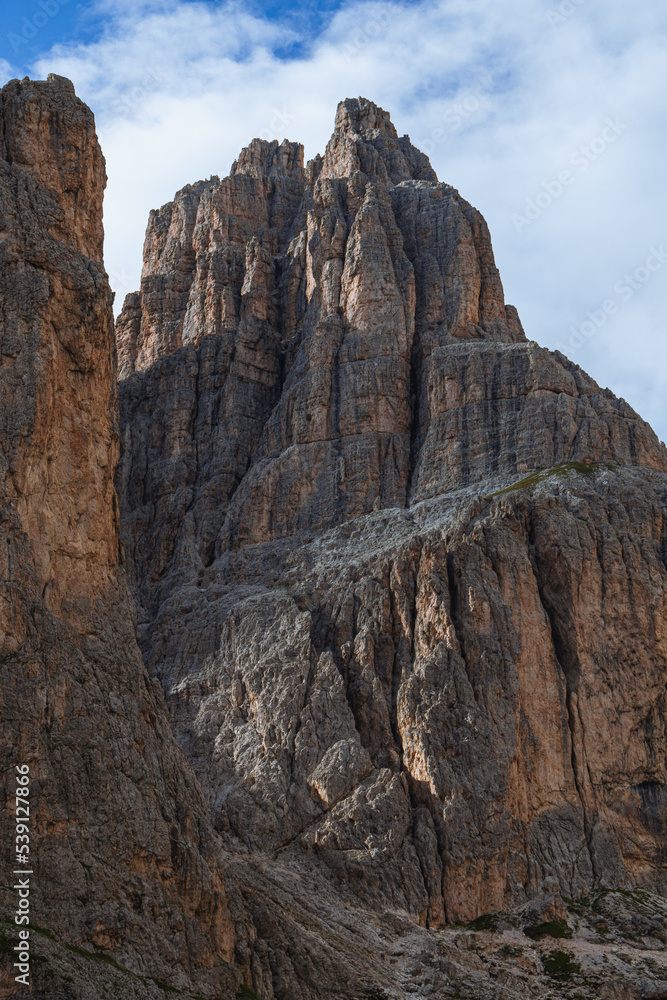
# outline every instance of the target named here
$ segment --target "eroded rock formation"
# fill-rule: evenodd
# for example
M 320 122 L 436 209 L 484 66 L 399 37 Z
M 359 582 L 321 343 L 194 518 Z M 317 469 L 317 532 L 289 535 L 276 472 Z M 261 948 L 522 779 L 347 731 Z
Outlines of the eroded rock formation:
M 632 1000 L 667 995 L 666 754 L 667 453 L 647 424 L 565 358 L 526 339 L 514 307 L 506 306 L 485 223 L 373 103 L 360 99 L 341 103 L 326 154 L 305 165 L 299 144 L 253 141 L 227 177 L 190 185 L 149 219 L 141 290 L 127 298 L 116 328 L 121 383 L 116 394 L 109 288 L 101 263 L 103 167 L 91 116 L 68 82 L 52 76 L 47 83 L 13 82 L 3 90 L 0 176 L 0 517 L 3 810 L 3 843 L 12 842 L 12 769 L 19 759 L 33 768 L 34 994 L 39 1000 L 161 999 L 170 989 L 185 997 L 231 998 L 241 980 L 265 1000 L 405 1000 L 406 996 L 520 1000 L 537 995 Z M 13 893 L 3 879 L 0 997 L 15 997 L 11 973 Z
M 343 102 L 325 155 L 305 165 L 298 145 L 253 141 L 226 177 L 186 188 L 149 220 L 141 291 L 129 298 L 116 327 L 125 378 L 121 383 L 122 456 L 118 475 L 128 567 L 142 609 L 139 635 L 149 669 L 164 685 L 175 730 L 205 787 L 216 826 L 239 851 L 315 855 L 371 908 L 393 906 L 432 927 L 527 903 L 553 875 L 567 896 L 582 896 L 599 884 L 664 887 L 665 759 L 665 448 L 632 410 L 562 356 L 527 342 L 515 310 L 505 304 L 486 225 L 374 104 L 361 99 Z M 497 491 L 539 470 L 553 470 L 505 494 Z
M 136 996 L 146 996 L 154 978 L 211 992 L 235 984 L 228 967 L 235 946 L 222 873 L 219 840 L 210 824 L 200 789 L 171 733 L 161 689 L 145 672 L 134 634 L 134 612 L 119 559 L 118 508 L 112 480 L 119 452 L 112 298 L 102 261 L 102 197 L 106 176 L 90 110 L 77 99 L 70 81 L 51 76 L 47 82 L 11 81 L 0 93 L 0 296 L 0 692 L 2 773 L 3 912 L 12 922 L 16 904 L 13 869 L 15 767 L 27 763 L 31 772 L 32 919 L 58 935 L 67 946 L 115 956 L 138 973 Z M 3 969 L 2 996 L 13 995 L 13 969 Z M 48 990 L 48 981 L 33 962 L 33 988 Z M 94 975 L 78 977 L 99 997 Z

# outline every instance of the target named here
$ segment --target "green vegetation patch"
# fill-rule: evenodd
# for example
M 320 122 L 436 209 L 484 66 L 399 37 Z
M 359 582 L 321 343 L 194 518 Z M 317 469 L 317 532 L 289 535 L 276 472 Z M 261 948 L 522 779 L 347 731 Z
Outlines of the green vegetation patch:
M 569 979 L 572 975 L 579 974 L 581 970 L 579 963 L 576 962 L 572 955 L 561 951 L 554 951 L 542 957 L 542 962 L 545 973 L 550 977 L 556 980 L 565 981 Z
M 137 975 L 121 965 L 115 960 L 106 954 L 88 951 L 75 945 L 65 944 L 65 948 L 72 953 L 87 959 L 105 963 L 113 967 L 117 970 L 137 978 L 144 978 Z
M 497 929 L 498 919 L 497 915 L 492 913 L 488 913 L 482 915 L 465 925 L 467 929 L 475 931 L 494 931 Z
M 500 949 L 500 953 L 506 958 L 513 958 L 520 957 L 523 953 L 521 948 L 506 944 Z
M 158 979 L 151 977 L 153 982 L 161 989 L 166 993 L 182 994 L 183 991 L 172 986 Z
M 554 938 L 572 938 L 573 932 L 565 920 L 545 922 L 540 924 L 528 926 L 524 928 L 524 933 L 533 940 L 538 940 L 546 936 Z
M 236 1000 L 263 1000 L 257 994 L 248 987 L 243 984 L 239 989 L 236 994 Z
M 616 467 L 610 463 L 593 463 L 589 464 L 577 462 L 567 462 L 542 470 L 537 470 L 511 485 L 485 496 L 487 500 L 513 492 L 525 489 L 529 489 L 552 477 L 565 477 L 572 471 L 590 478 L 602 469 L 616 472 Z
M 54 934 L 49 930 L 41 927 L 31 922 L 30 929 L 39 935 L 45 937 L 53 942 L 58 943 L 58 940 Z
M 591 903 L 589 897 L 582 897 L 578 899 L 574 899 L 563 897 L 565 903 L 569 912 L 573 913 L 578 916 L 583 917 L 590 907 Z
M 591 909 L 598 914 L 602 908 L 602 902 L 610 896 L 617 896 L 624 900 L 636 912 L 662 917 L 667 917 L 665 904 L 660 898 L 644 889 L 611 889 L 603 886 L 597 892 L 595 898 L 592 902 Z
M 599 899 L 605 896 L 615 894 L 633 903 L 638 907 L 651 909 L 655 911 L 659 909 L 655 895 L 644 889 L 634 889 L 630 890 L 622 889 L 608 889 L 604 888 L 598 898 Z
M 159 979 L 151 977 L 147 978 L 131 971 L 105 953 L 89 951 L 76 945 L 59 942 L 57 937 L 49 930 L 32 923 L 29 929 L 35 933 L 59 944 L 71 953 L 85 959 L 103 963 L 139 981 L 151 981 L 166 993 L 182 995 L 186 994 L 196 1000 L 205 1000 L 205 998 L 198 998 L 188 990 L 184 991 L 170 985 Z M 4 931 L 0 930 L 0 954 L 14 955 L 14 947 L 18 939 L 6 935 Z M 243 1000 L 262 1000 L 251 991 L 243 987 L 244 992 L 238 992 L 237 997 Z M 13 922 L 0 915 L 0 923 L 14 927 Z M 44 963 L 43 959 L 33 953 L 31 959 L 38 963 Z M 67 975 L 58 977 L 67 982 L 74 982 L 71 976 Z
M 109 956 L 103 953 L 95 952 L 91 952 L 74 945 L 65 944 L 66 949 L 81 957 L 101 962 L 109 965 L 119 971 L 128 975 L 137 980 L 146 982 L 147 978 L 133 972 L 120 964 Z M 186 993 L 190 996 L 195 996 L 188 991 L 184 991 L 178 988 L 172 986 L 159 979 L 152 977 L 148 977 L 148 980 L 152 982 L 162 990 L 165 994 L 169 993 L 173 994 L 182 995 Z M 237 994 L 237 996 L 241 996 L 246 1000 L 262 1000 L 258 998 L 251 992 L 243 994 Z

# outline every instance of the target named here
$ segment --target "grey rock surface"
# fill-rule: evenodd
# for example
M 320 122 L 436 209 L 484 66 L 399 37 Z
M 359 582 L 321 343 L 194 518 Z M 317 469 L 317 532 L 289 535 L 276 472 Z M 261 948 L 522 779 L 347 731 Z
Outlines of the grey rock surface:
M 234 952 L 234 934 L 223 877 L 220 843 L 208 817 L 202 793 L 170 730 L 161 687 L 147 676 L 135 639 L 134 610 L 120 563 L 118 507 L 112 479 L 119 452 L 111 290 L 102 264 L 102 195 L 106 178 L 91 111 L 76 98 L 71 82 L 52 75 L 47 82 L 11 81 L 0 91 L 0 303 L 0 705 L 2 914 L 10 920 L 11 944 L 3 951 L 2 996 L 14 995 L 11 961 L 18 928 L 12 922 L 17 903 L 14 850 L 16 766 L 30 766 L 31 912 L 34 923 L 58 934 L 69 947 L 126 964 L 144 978 L 229 996 L 241 974 L 228 967 Z M 36 960 L 32 965 L 38 984 L 47 987 Z
M 141 291 L 128 305 L 155 360 L 149 367 L 140 356 L 120 386 L 123 451 L 117 477 L 128 569 L 140 607 L 139 638 L 149 670 L 164 686 L 175 732 L 201 780 L 218 831 L 237 851 L 317 855 L 334 880 L 373 908 L 392 907 L 432 928 L 525 904 L 554 876 L 563 894 L 578 898 L 600 885 L 664 887 L 665 787 L 664 501 L 667 454 L 648 424 L 563 356 L 526 341 L 515 311 L 506 307 L 485 223 L 451 188 L 441 184 L 407 137 L 399 140 L 385 112 L 362 99 L 342 102 L 325 156 L 303 167 L 295 144 L 252 143 L 226 180 L 206 182 L 195 212 L 190 188 L 159 216 L 193 218 L 190 292 L 182 304 L 182 348 L 159 326 L 147 291 L 162 273 L 163 248 L 151 217 Z M 239 308 L 219 325 L 220 307 L 234 296 Z M 216 272 L 217 284 L 205 299 L 196 290 Z M 235 258 L 234 278 L 215 263 Z
M 89 112 L 63 79 L 13 82 L 2 90 L 0 290 L 0 648 L 3 784 L 2 841 L 13 840 L 12 771 L 18 756 L 33 768 L 33 996 L 40 1000 L 247 998 L 317 1000 L 404 1000 L 408 997 L 647 999 L 667 992 L 665 872 L 665 629 L 667 460 L 664 448 L 635 413 L 564 358 L 526 341 L 515 310 L 505 304 L 485 224 L 375 105 L 362 99 L 342 102 L 327 153 L 304 166 L 299 144 L 252 142 L 227 177 L 193 184 L 150 218 L 142 289 L 128 298 L 117 328 L 121 381 L 116 391 L 109 290 L 101 262 L 103 165 Z M 0 998 L 13 998 L 14 895 L 4 877 L 0 921 Z

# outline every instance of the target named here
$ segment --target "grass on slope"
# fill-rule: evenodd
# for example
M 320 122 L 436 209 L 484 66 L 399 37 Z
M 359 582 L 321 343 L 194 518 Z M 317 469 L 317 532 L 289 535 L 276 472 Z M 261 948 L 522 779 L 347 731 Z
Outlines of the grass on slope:
M 516 491 L 531 488 L 552 477 L 566 477 L 571 471 L 590 477 L 594 476 L 601 468 L 616 472 L 616 467 L 610 463 L 593 463 L 589 464 L 577 462 L 568 462 L 557 465 L 550 468 L 533 472 L 511 485 L 496 491 L 486 496 L 485 499 L 490 499 Z

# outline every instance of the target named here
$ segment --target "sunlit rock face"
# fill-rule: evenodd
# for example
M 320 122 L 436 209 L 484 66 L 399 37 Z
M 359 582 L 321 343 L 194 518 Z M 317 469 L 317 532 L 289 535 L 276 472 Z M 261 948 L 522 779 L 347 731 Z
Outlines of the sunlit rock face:
M 3 948 L 0 995 L 13 997 L 16 894 L 12 886 L 15 766 L 30 766 L 31 918 L 48 934 L 52 955 L 32 961 L 32 996 L 105 996 L 97 974 L 79 969 L 74 949 L 100 950 L 112 962 L 131 968 L 136 997 L 149 997 L 154 978 L 211 992 L 235 983 L 226 962 L 233 956 L 234 938 L 223 879 L 220 842 L 208 818 L 202 793 L 170 730 L 161 688 L 147 676 L 136 641 L 133 608 L 120 558 L 118 506 L 113 481 L 119 451 L 115 352 L 111 293 L 102 262 L 102 197 L 107 177 L 90 110 L 76 98 L 71 82 L 53 75 L 45 82 L 11 81 L 0 92 L 0 616 L 0 753 L 2 760 L 3 915 L 9 916 L 8 949 Z
M 341 103 L 326 154 L 306 164 L 299 144 L 253 141 L 226 177 L 190 185 L 149 219 L 141 290 L 128 296 L 117 327 L 118 383 L 109 290 L 101 259 L 104 168 L 91 114 L 64 79 L 8 83 L 0 97 L 0 741 L 5 776 L 21 761 L 31 765 L 34 800 L 35 997 L 155 999 L 173 990 L 185 999 L 233 1000 L 242 981 L 264 1000 L 403 1000 L 412 995 L 517 1000 L 558 990 L 566 997 L 658 997 L 667 993 L 665 872 L 667 455 L 648 425 L 563 356 L 526 340 L 515 309 L 505 304 L 485 222 L 392 125 L 388 113 L 362 98 Z M 575 949 L 571 976 L 534 931 L 547 926 Z M 12 997 L 11 935 L 0 926 L 0 996 Z M 13 838 L 12 781 L 3 784 L 3 843 Z M 6 918 L 16 906 L 8 870 L 1 899 Z
M 664 886 L 665 748 L 665 448 L 632 409 L 562 356 L 527 341 L 514 307 L 506 306 L 486 224 L 375 104 L 359 98 L 341 103 L 326 153 L 305 165 L 299 144 L 253 141 L 226 177 L 187 187 L 148 220 L 141 291 L 129 296 L 118 322 L 122 455 L 117 477 L 127 564 L 141 610 L 139 635 L 146 662 L 165 690 L 175 731 L 206 790 L 215 824 L 231 846 L 256 853 L 316 853 L 330 873 L 375 909 L 392 906 L 433 927 L 526 902 L 554 877 L 568 896 L 582 896 L 596 884 Z

